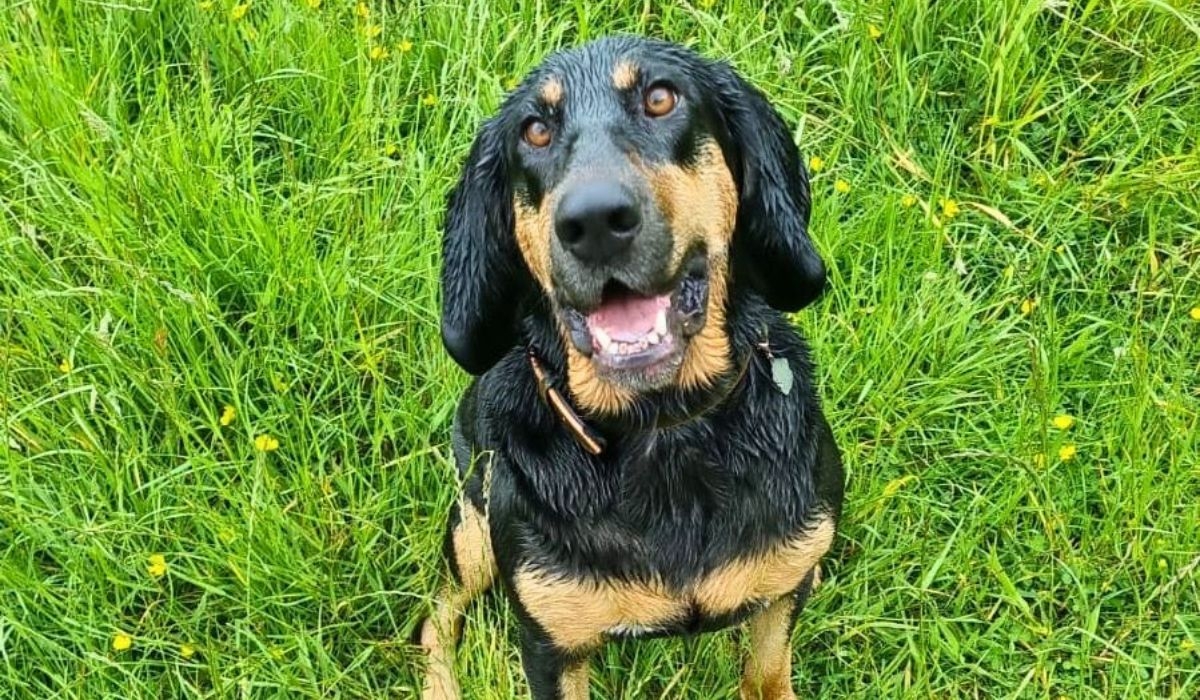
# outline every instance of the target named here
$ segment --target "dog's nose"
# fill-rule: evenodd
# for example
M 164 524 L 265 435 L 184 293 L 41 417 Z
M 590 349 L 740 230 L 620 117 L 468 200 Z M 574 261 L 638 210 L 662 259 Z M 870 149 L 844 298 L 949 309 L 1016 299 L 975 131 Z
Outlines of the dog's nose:
M 595 264 L 608 261 L 628 248 L 640 229 L 640 213 L 635 199 L 631 193 L 618 183 L 609 181 L 592 181 L 573 186 L 561 199 L 555 214 L 555 231 L 563 246 L 582 262 Z

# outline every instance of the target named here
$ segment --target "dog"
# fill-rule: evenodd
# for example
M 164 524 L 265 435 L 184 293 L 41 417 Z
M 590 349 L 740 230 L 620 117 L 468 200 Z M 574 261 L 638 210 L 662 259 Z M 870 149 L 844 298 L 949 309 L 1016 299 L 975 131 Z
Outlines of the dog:
M 481 126 L 447 202 L 443 241 L 441 332 L 444 346 L 456 364 L 475 376 L 458 405 L 450 441 L 464 487 L 447 526 L 444 551 L 450 575 L 416 634 L 427 661 L 422 697 L 434 700 L 460 697 L 452 661 L 466 605 L 499 581 L 520 618 L 522 667 L 533 699 L 588 697 L 588 656 L 611 639 L 699 633 L 744 623 L 751 640 L 740 689 L 744 698 L 793 698 L 789 640 L 794 621 L 820 577 L 819 562 L 831 545 L 842 506 L 844 478 L 840 455 L 817 397 L 809 350 L 784 315 L 813 303 L 825 287 L 825 265 L 807 234 L 810 206 L 808 178 L 788 128 L 763 94 L 727 65 L 673 44 L 636 37 L 611 37 L 552 54 L 508 95 L 498 113 Z

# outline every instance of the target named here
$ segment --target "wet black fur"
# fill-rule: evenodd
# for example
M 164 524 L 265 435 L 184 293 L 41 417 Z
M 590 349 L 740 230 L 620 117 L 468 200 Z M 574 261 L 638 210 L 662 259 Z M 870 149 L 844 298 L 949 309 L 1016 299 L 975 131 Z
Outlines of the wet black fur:
M 812 525 L 822 513 L 840 514 L 844 482 L 840 458 L 818 400 L 810 357 L 804 341 L 781 314 L 810 304 L 823 288 L 824 268 L 807 235 L 809 200 L 807 178 L 787 127 L 761 94 L 726 67 L 670 44 L 620 37 L 553 56 L 507 100 L 497 116 L 482 127 L 450 199 L 444 239 L 443 330 L 446 349 L 463 368 L 478 375 L 459 405 L 452 438 L 469 499 L 482 509 L 485 500 L 501 581 L 507 585 L 519 568 L 531 566 L 573 578 L 657 578 L 680 587 L 733 559 L 760 551 Z M 740 199 L 732 256 L 727 325 L 737 366 L 750 362 L 743 379 L 733 387 L 736 371 L 711 390 L 690 392 L 672 388 L 639 396 L 630 410 L 616 416 L 584 416 L 607 441 L 606 451 L 596 458 L 585 452 L 541 399 L 524 352 L 534 347 L 561 393 L 568 397 L 565 348 L 547 301 L 525 267 L 513 238 L 512 196 L 521 179 L 515 146 L 529 93 L 545 75 L 593 69 L 605 78 L 616 56 L 677 67 L 703 93 L 705 128 L 718 140 L 732 168 Z M 534 698 L 557 698 L 557 676 L 571 659 L 555 646 L 514 599 L 522 621 L 524 664 Z M 698 632 L 738 622 L 760 606 L 720 619 L 703 619 L 698 612 L 680 621 L 669 633 Z M 769 356 L 756 346 L 765 341 L 772 357 L 787 358 L 796 381 L 787 396 L 772 381 Z M 481 464 L 471 467 L 473 455 L 490 454 L 491 492 L 484 493 Z M 811 577 L 795 591 L 799 609 L 811 586 Z

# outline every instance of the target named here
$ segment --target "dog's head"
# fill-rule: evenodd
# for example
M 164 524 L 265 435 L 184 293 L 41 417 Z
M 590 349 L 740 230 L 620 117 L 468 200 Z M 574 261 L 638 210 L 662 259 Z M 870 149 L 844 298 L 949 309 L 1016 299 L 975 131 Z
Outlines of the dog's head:
M 567 351 L 569 385 L 578 404 L 594 412 L 615 413 L 640 392 L 707 386 L 732 365 L 725 306 L 735 291 L 753 291 L 778 310 L 795 311 L 818 297 L 824 285 L 825 269 L 807 234 L 809 194 L 807 177 L 786 125 L 762 94 L 729 68 L 674 45 L 643 39 L 613 38 L 551 56 L 509 96 L 498 114 L 482 126 L 449 201 L 443 248 L 443 340 L 452 357 L 470 373 L 483 373 L 516 345 L 519 303 L 531 292 L 545 295 Z

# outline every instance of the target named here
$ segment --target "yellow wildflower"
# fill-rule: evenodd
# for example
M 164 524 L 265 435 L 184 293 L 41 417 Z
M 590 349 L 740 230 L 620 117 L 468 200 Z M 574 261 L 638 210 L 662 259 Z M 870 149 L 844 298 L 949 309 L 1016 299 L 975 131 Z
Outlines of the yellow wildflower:
M 1067 248 L 1065 244 L 1060 244 L 1055 248 L 1055 252 L 1060 255 L 1064 255 L 1067 251 Z
M 1165 558 L 1158 558 L 1157 563 L 1158 569 L 1161 571 L 1166 571 L 1169 565 Z
M 824 159 L 819 156 L 814 155 L 810 157 L 808 164 L 810 171 L 816 173 L 822 171 L 826 165 Z
M 372 39 L 378 36 L 383 32 L 382 27 L 376 24 L 368 24 L 363 29 L 363 33 L 368 39 Z
M 399 147 L 395 144 L 388 144 L 384 149 L 384 153 L 385 157 L 394 159 L 400 155 L 400 151 Z
M 912 194 L 905 194 L 901 200 L 901 205 L 906 208 L 910 208 L 916 205 L 918 201 L 917 197 Z
M 506 90 L 510 92 L 514 90 L 519 86 L 520 82 L 519 78 L 514 76 L 506 80 L 504 86 Z
M 388 52 L 385 47 L 376 45 L 369 50 L 369 56 L 371 60 L 376 61 L 382 60 L 388 56 Z
M 879 40 L 883 36 L 883 32 L 874 24 L 868 24 L 868 34 L 872 40 Z
M 307 4 L 309 8 L 314 9 L 319 9 L 321 4 L 321 0 L 307 0 Z M 194 649 L 193 652 L 194 654 Z
M 70 359 L 66 357 L 63 357 L 58 366 L 59 371 L 64 374 L 67 374 L 71 372 L 73 368 L 73 365 Z
M 1020 306 L 1020 311 L 1022 315 L 1027 315 L 1031 314 L 1038 304 L 1037 300 L 1032 298 L 1028 298 L 1023 300 Z
M 214 4 L 211 0 L 204 0 L 197 4 L 198 9 L 202 11 L 208 11 L 212 9 Z
M 427 94 L 422 100 L 422 104 L 427 107 L 435 107 L 438 103 L 438 98 L 432 94 Z
M 1181 651 L 1187 652 L 1192 650 L 1196 648 L 1196 644 L 1190 639 L 1186 638 L 1181 640 L 1179 646 Z
M 851 186 L 849 182 L 843 179 L 839 179 L 835 182 L 834 189 L 839 193 L 844 194 L 850 192 Z
M 147 571 L 150 576 L 154 578 L 160 578 L 166 574 L 168 567 L 164 555 L 160 554 L 154 554 L 149 557 L 148 562 Z
M 1052 425 L 1059 430 L 1068 430 L 1074 426 L 1076 421 L 1074 417 L 1068 414 L 1061 414 L 1056 416 L 1052 420 Z
M 1190 318 L 1195 321 L 1200 321 L 1200 305 L 1191 308 L 1189 314 Z
M 254 441 L 254 445 L 256 449 L 262 452 L 271 452 L 277 450 L 279 447 L 279 442 L 276 438 L 266 434 L 263 434 L 256 437 Z
M 221 426 L 230 426 L 236 417 L 236 409 L 230 405 L 224 405 L 219 421 Z
M 360 18 L 367 18 L 370 14 L 370 10 L 368 6 L 364 2 L 360 2 L 356 5 L 355 12 Z
M 399 42 L 396 47 L 400 53 L 408 53 L 412 51 L 413 47 L 413 43 L 409 39 L 404 39 Z
M 243 19 L 249 11 L 250 7 L 250 3 L 241 3 L 232 7 L 229 14 L 231 20 L 236 21 Z
M 944 198 L 940 200 L 941 209 L 943 217 L 948 220 L 953 218 L 959 214 L 961 210 L 958 204 L 955 200 L 948 198 Z
M 185 659 L 189 659 L 193 657 L 197 651 L 194 645 L 185 642 L 180 645 L 180 655 Z M 315 1 L 319 4 L 319 0 Z
M 113 651 L 125 651 L 131 648 L 133 643 L 133 638 L 129 635 L 119 631 L 113 638 L 111 644 Z
M 1058 454 L 1060 461 L 1066 462 L 1074 459 L 1077 454 L 1077 447 L 1073 444 L 1068 444 L 1063 446 L 1059 449 Z

